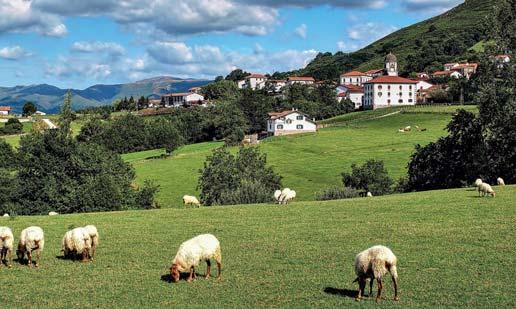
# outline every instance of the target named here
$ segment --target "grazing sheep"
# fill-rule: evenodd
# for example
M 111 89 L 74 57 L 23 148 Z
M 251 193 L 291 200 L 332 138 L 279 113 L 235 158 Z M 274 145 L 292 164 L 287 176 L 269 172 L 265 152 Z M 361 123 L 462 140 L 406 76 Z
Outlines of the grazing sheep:
M 74 255 L 82 255 L 82 261 L 87 262 L 89 258 L 89 254 L 91 247 L 91 238 L 87 230 L 83 227 L 79 227 L 67 232 L 64 236 L 62 242 L 63 248 L 62 250 L 65 258 L 70 257 Z
M 493 197 L 497 196 L 495 192 L 490 185 L 486 183 L 482 183 L 478 188 L 479 196 L 480 194 L 483 196 L 490 195 Z
M 20 261 L 25 258 L 25 255 L 27 255 L 29 267 L 32 267 L 32 254 L 35 250 L 36 254 L 36 262 L 35 266 L 38 267 L 40 259 L 41 253 L 44 247 L 44 234 L 43 230 L 39 227 L 35 226 L 31 226 L 23 230 L 21 233 L 18 246 L 17 253 L 18 260 Z
M 189 271 L 189 276 L 187 281 L 190 282 L 195 278 L 195 267 L 198 266 L 200 261 L 202 260 L 206 261 L 207 265 L 206 279 L 210 277 L 211 271 L 211 264 L 210 259 L 216 259 L 218 270 L 218 274 L 217 278 L 220 279 L 221 273 L 221 253 L 220 244 L 216 237 L 210 234 L 202 234 L 182 243 L 175 257 L 172 262 L 172 266 L 170 267 L 170 271 L 173 282 L 178 282 L 180 278 L 180 272 L 184 272 Z
M 88 232 L 88 233 L 91 239 L 91 245 L 90 258 L 93 262 L 96 251 L 96 249 L 99 243 L 99 235 L 97 229 L 94 225 L 88 225 L 83 228 Z
M 373 197 L 372 193 L 371 192 L 367 192 L 366 196 L 369 197 Z
M 500 177 L 499 178 L 498 176 L 497 181 L 498 186 L 505 186 L 505 184 L 504 180 Z
M 7 213 L 6 213 L 2 216 L 5 217 L 9 217 L 11 216 Z
M 475 183 L 474 183 L 476 187 L 478 187 L 483 183 L 482 179 L 478 178 L 479 179 L 476 179 Z
M 47 214 L 50 216 L 56 216 L 59 214 L 56 212 L 52 211 Z
M 13 249 L 14 237 L 12 232 L 10 228 L 6 227 L 0 227 L 0 268 L 3 263 L 4 259 L 7 263 L 7 265 L 10 269 L 12 266 L 12 253 Z
M 201 205 L 199 201 L 196 197 L 187 195 L 184 195 L 183 198 L 183 203 L 185 206 L 188 205 L 193 205 L 198 207 L 202 206 Z
M 402 129 L 400 129 L 399 128 L 398 133 L 404 133 L 406 132 Z
M 279 204 L 287 204 L 296 197 L 296 193 L 295 191 L 288 188 L 285 188 L 282 192 L 279 199 Z
M 390 249 L 384 246 L 374 246 L 358 254 L 355 259 L 355 272 L 357 276 L 354 282 L 358 281 L 359 285 L 358 295 L 356 299 L 358 302 L 363 296 L 365 291 L 365 287 L 367 279 L 371 279 L 370 286 L 370 291 L 372 290 L 373 280 L 376 279 L 378 284 L 378 291 L 376 299 L 377 303 L 381 298 L 381 294 L 383 286 L 382 280 L 384 276 L 388 271 L 391 275 L 393 282 L 395 294 L 394 299 L 395 301 L 399 300 L 398 291 L 398 286 L 397 282 L 398 278 L 397 271 L 397 258 Z
M 274 193 L 274 199 L 279 202 L 279 199 L 281 195 L 282 191 L 280 190 L 276 190 Z
M 410 132 L 412 128 L 410 127 L 412 126 L 408 126 L 403 129 L 405 132 Z

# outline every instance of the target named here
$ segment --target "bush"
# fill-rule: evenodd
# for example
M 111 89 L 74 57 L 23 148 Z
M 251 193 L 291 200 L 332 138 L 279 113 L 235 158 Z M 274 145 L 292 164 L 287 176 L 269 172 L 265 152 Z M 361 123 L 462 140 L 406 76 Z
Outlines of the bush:
M 350 187 L 359 190 L 363 190 L 367 192 L 371 192 L 373 195 L 378 196 L 390 193 L 393 182 L 384 166 L 383 161 L 378 161 L 373 159 L 368 161 L 363 166 L 358 166 L 354 164 L 351 166 L 352 172 L 350 173 L 342 173 L 342 180 L 345 187 Z
M 281 187 L 281 177 L 274 172 L 271 168 L 266 166 L 266 156 L 260 154 L 258 150 L 254 148 L 240 148 L 239 152 L 234 156 L 225 147 L 214 150 L 212 155 L 208 157 L 201 172 L 198 187 L 201 192 L 200 199 L 205 206 L 218 205 L 243 204 L 268 202 L 272 199 L 274 191 Z
M 4 127 L 0 129 L 0 135 L 10 135 L 22 133 L 23 129 L 23 125 L 18 119 L 14 118 L 9 118 Z
M 14 151 L 11 145 L 7 143 L 4 139 L 0 139 L 0 168 L 8 168 L 13 167 L 16 163 L 16 159 Z
M 159 185 L 158 185 L 151 181 L 147 180 L 144 183 L 143 187 L 141 188 L 137 194 L 136 199 L 136 204 L 140 207 L 138 208 L 147 209 L 154 209 L 159 208 L 159 206 L 155 201 L 154 199 L 157 192 L 159 192 Z
M 353 188 L 347 187 L 341 187 L 335 186 L 337 187 L 331 187 L 325 190 L 321 191 L 316 194 L 316 200 L 322 201 L 329 200 L 334 200 L 354 198 L 359 197 L 359 191 Z

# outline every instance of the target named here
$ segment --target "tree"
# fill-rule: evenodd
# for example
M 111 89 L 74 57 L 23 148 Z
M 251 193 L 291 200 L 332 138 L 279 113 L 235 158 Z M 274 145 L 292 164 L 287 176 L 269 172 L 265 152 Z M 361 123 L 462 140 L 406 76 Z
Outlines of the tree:
M 16 156 L 15 158 L 15 153 L 11 145 L 7 143 L 4 139 L 0 139 L 0 169 L 10 168 L 14 166 L 15 166 Z
M 199 179 L 198 188 L 201 192 L 200 196 L 203 204 L 208 206 L 215 205 L 243 204 L 268 202 L 272 200 L 273 192 L 281 187 L 281 177 L 274 172 L 272 168 L 266 165 L 266 156 L 259 153 L 256 148 L 240 148 L 239 152 L 234 156 L 229 152 L 227 148 L 223 147 L 213 151 L 212 155 L 207 158 L 203 168 Z
M 244 89 L 240 98 L 237 102 L 238 107 L 241 109 L 245 116 L 249 125 L 248 133 L 258 133 L 263 131 L 267 129 L 267 125 L 268 113 L 272 111 L 274 102 L 273 98 L 269 96 L 262 91 L 254 91 L 250 89 Z
M 387 194 L 392 192 L 391 186 L 393 185 L 393 182 L 384 166 L 384 162 L 373 159 L 369 160 L 360 167 L 355 164 L 351 165 L 352 173 L 342 173 L 342 180 L 345 187 L 350 187 L 359 190 L 363 190 L 367 192 L 371 192 L 375 196 Z
M 18 119 L 14 118 L 9 118 L 4 127 L 0 129 L 0 135 L 9 135 L 18 134 L 22 132 L 23 130 L 23 125 Z
M 70 90 L 66 93 L 59 117 L 59 126 L 61 130 L 58 132 L 62 132 L 67 135 L 71 133 L 71 124 L 75 117 L 72 110 L 72 93 Z
M 26 102 L 23 107 L 23 108 L 22 112 L 23 116 L 30 116 L 36 113 L 37 109 L 35 105 L 31 102 Z
M 219 81 L 215 82 L 202 87 L 202 92 L 205 98 L 209 100 L 219 100 L 223 101 L 234 100 L 238 98 L 240 94 L 237 86 L 235 82 L 224 80 Z
M 237 145 L 243 140 L 245 133 L 248 129 L 248 124 L 244 113 L 237 107 L 235 103 L 220 103 L 210 109 L 212 113 L 210 118 L 206 120 L 208 124 L 206 128 L 212 135 L 214 139 L 220 140 L 224 139 L 227 145 Z
M 250 75 L 251 74 L 240 69 L 235 69 L 228 75 L 226 76 L 225 80 L 236 82 L 236 81 L 244 79 L 245 77 Z

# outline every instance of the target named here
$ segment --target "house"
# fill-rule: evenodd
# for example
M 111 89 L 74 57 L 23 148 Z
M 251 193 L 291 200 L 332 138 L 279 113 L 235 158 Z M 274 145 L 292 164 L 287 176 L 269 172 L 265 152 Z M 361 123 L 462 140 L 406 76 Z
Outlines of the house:
M 446 90 L 446 86 L 444 85 L 433 85 L 429 88 L 425 89 L 419 89 L 417 92 L 417 103 L 420 104 L 433 103 L 433 99 L 432 96 L 433 92 L 440 90 Z
M 315 83 L 315 79 L 312 77 L 289 77 L 287 80 L 287 85 L 300 84 L 307 85 L 311 85 Z
M 499 55 L 495 56 L 496 61 L 499 63 L 503 64 L 510 63 L 511 59 L 511 55 L 503 54 L 505 55 Z
M 304 133 L 313 133 L 317 131 L 317 126 L 314 120 L 310 119 L 309 116 L 295 109 L 286 111 L 269 113 L 269 118 L 267 122 L 267 129 L 268 135 L 273 136 L 277 136 L 297 134 Z
M 265 88 L 266 83 L 267 79 L 265 75 L 253 73 L 254 74 L 249 75 L 245 77 L 244 82 L 242 86 L 242 89 L 246 89 L 259 90 Z
M 364 73 L 357 71 L 352 71 L 342 74 L 340 77 L 340 84 L 343 85 L 352 85 L 361 86 L 366 82 L 372 79 L 374 79 L 373 78 L 365 73 Z
M 155 107 L 159 107 L 161 104 L 161 100 L 159 99 L 152 99 L 150 100 L 149 101 L 149 107 L 151 108 Z
M 416 101 L 417 81 L 412 80 L 396 76 L 381 76 L 369 81 L 364 84 L 364 98 L 363 103 L 364 109 L 373 109 L 398 106 L 416 105 Z
M 10 106 L 0 106 L 0 116 L 6 116 L 10 114 L 11 110 L 12 110 Z
M 360 109 L 358 108 L 362 107 L 363 101 L 364 91 L 364 87 L 350 84 L 342 86 L 340 86 L 337 89 L 338 94 L 337 95 L 337 99 L 340 103 L 343 99 L 350 99 L 355 105 L 355 109 Z
M 452 69 L 452 70 L 460 72 L 462 76 L 467 77 L 465 78 L 470 79 L 471 76 L 476 73 L 478 66 L 478 64 L 476 63 L 462 63 Z
M 384 71 L 383 69 L 374 69 L 365 72 L 366 75 L 372 78 L 375 78 L 383 75 Z
M 246 81 L 247 80 L 239 80 L 236 82 L 237 84 L 238 89 L 243 89 L 245 87 Z
M 434 78 L 438 78 L 451 77 L 457 79 L 459 79 L 463 77 L 463 76 L 460 72 L 456 71 L 437 71 L 432 74 L 432 75 Z
M 200 94 L 202 89 L 201 87 L 193 87 L 189 89 L 188 90 L 189 93 L 193 93 Z
M 431 88 L 433 85 L 425 79 L 410 79 L 417 82 L 416 89 L 419 90 L 425 90 Z
M 450 71 L 454 68 L 460 64 L 458 63 L 448 63 L 444 64 L 444 70 L 446 71 Z
M 165 107 L 180 107 L 186 105 L 198 105 L 202 104 L 204 100 L 204 96 L 194 93 L 173 93 L 162 96 L 161 105 Z
M 285 80 L 267 80 L 266 85 L 267 89 L 269 89 L 269 92 L 276 93 L 281 93 L 284 86 L 285 87 L 287 83 L 287 81 Z
M 421 72 L 416 74 L 417 78 L 417 79 L 422 80 L 426 80 L 430 79 L 430 76 L 425 72 Z
M 47 114 L 41 111 L 37 111 L 33 114 L 39 116 L 44 116 Z

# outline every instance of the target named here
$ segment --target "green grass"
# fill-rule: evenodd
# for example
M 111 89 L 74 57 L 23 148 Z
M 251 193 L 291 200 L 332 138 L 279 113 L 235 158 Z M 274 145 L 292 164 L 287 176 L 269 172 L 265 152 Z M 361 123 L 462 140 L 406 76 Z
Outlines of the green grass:
M 257 308 L 304 308 L 371 307 L 375 304 L 370 298 L 358 303 L 349 297 L 324 292 L 326 288 L 355 290 L 353 260 L 357 253 L 373 245 L 380 244 L 389 246 L 397 256 L 400 281 L 400 303 L 393 303 L 390 277 L 384 278 L 386 299 L 381 307 L 430 308 L 446 307 L 501 308 L 514 307 L 516 282 L 512 276 L 515 263 L 516 185 L 496 189 L 497 198 L 479 198 L 473 189 L 460 189 L 327 202 L 295 202 L 289 206 L 265 205 L 233 206 L 193 209 L 171 209 L 109 213 L 32 217 L 0 218 L 0 224 L 12 227 L 16 242 L 21 229 L 31 225 L 40 225 L 45 231 L 46 242 L 40 269 L 29 269 L 16 263 L 13 269 L 0 268 L 2 283 L 2 307 L 8 308 L 33 306 L 59 308 L 128 307 L 160 308 L 164 307 Z M 162 280 L 180 243 L 200 233 L 213 233 L 221 241 L 223 260 L 223 281 L 199 279 L 193 283 L 172 284 Z M 94 223 L 99 229 L 101 240 L 96 262 L 86 264 L 59 259 L 62 235 L 72 226 L 80 226 Z M 198 269 L 198 274 L 204 274 L 205 264 Z
M 439 112 L 430 113 L 431 107 L 416 113 L 402 113 L 369 121 L 370 116 L 393 111 L 373 111 L 346 115 L 328 121 L 337 127 L 322 129 L 315 134 L 271 138 L 263 141 L 259 147 L 262 152 L 267 154 L 268 162 L 283 178 L 283 184 L 297 191 L 299 200 L 313 200 L 316 192 L 331 186 L 341 184 L 341 173 L 350 170 L 351 164 L 364 162 L 369 159 L 383 160 L 392 178 L 397 179 L 406 174 L 406 166 L 416 144 L 427 144 L 446 134 L 445 127 L 450 120 L 452 112 L 447 113 Z M 220 143 L 206 143 L 186 146 L 171 158 L 164 159 L 146 160 L 146 158 L 156 156 L 160 152 L 138 153 L 123 156 L 127 161 L 132 163 L 136 170 L 138 183 L 142 184 L 145 179 L 152 179 L 161 186 L 161 190 L 157 195 L 157 200 L 162 207 L 181 207 L 181 197 L 185 194 L 199 194 L 196 190 L 198 171 L 202 167 L 206 157 Z M 409 126 L 427 128 L 426 132 L 397 133 L 398 128 Z

